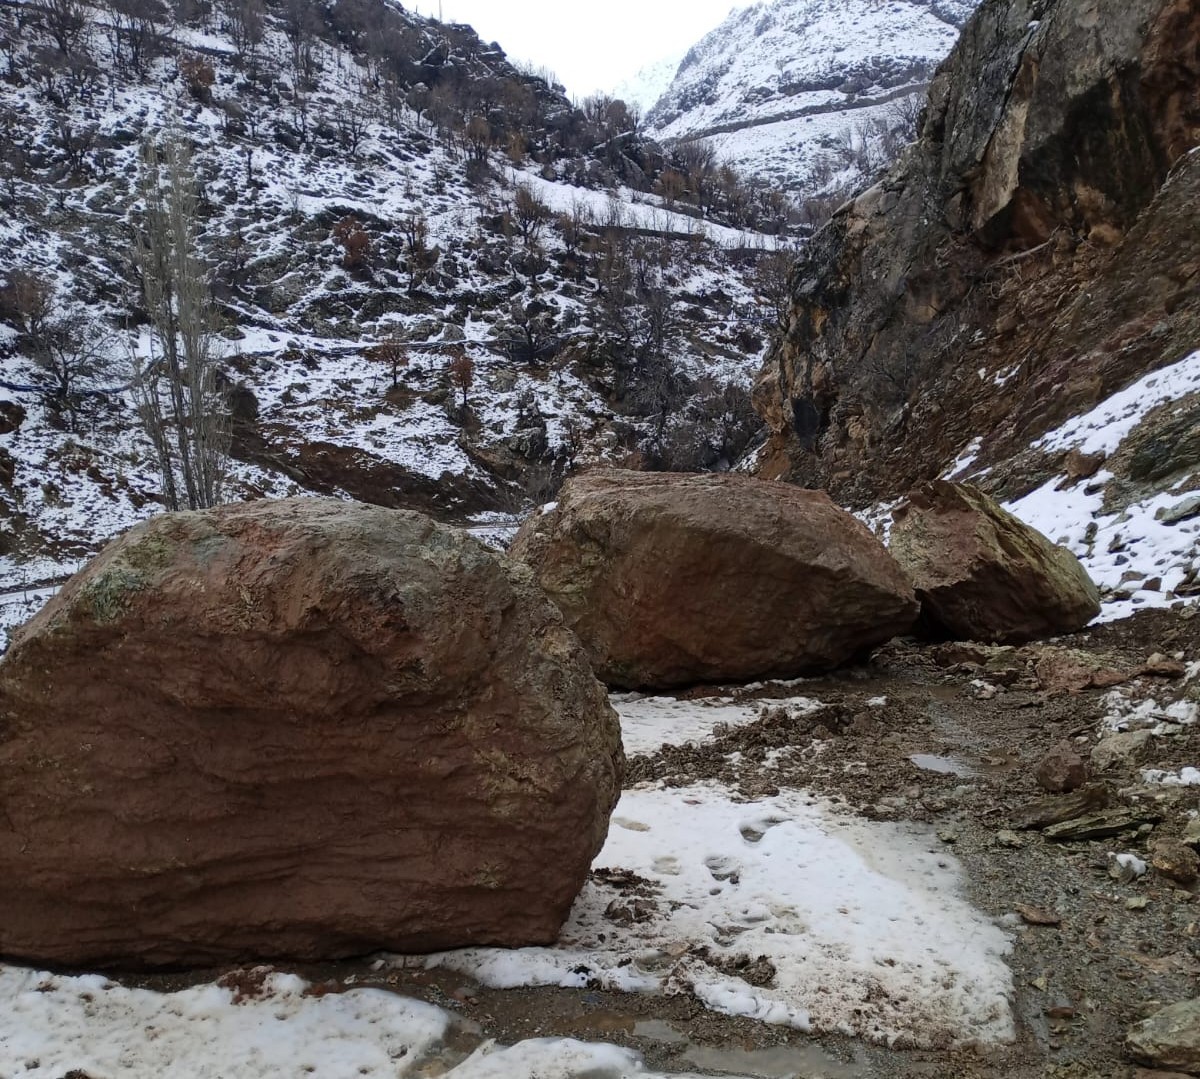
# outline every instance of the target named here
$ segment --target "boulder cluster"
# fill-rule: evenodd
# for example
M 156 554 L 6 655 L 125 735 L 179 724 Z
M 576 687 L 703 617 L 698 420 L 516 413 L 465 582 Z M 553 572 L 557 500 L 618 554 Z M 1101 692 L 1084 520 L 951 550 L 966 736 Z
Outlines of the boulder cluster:
M 508 558 L 418 513 L 326 499 L 266 501 L 156 517 L 113 542 L 18 633 L 0 668 L 0 954 L 55 965 L 192 966 L 250 959 L 321 959 L 385 949 L 418 952 L 467 945 L 524 945 L 553 941 L 604 840 L 624 770 L 619 726 L 603 686 L 646 688 L 806 675 L 830 670 L 919 625 L 945 635 L 1011 642 L 1080 628 L 1098 612 L 1096 590 L 1076 561 L 973 489 L 935 483 L 897 510 L 892 550 L 823 493 L 745 477 L 595 471 L 576 478 L 519 532 Z

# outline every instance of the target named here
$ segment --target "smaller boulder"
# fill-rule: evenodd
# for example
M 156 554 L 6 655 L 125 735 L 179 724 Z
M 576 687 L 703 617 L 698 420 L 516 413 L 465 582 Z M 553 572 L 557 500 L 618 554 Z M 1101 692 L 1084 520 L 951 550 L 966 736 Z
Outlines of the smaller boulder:
M 1163 876 L 1184 886 L 1192 884 L 1200 874 L 1200 857 L 1184 840 L 1170 837 L 1158 837 L 1150 842 L 1150 863 Z
M 1137 1061 L 1159 1068 L 1176 1069 L 1192 1075 L 1200 1074 L 1200 999 L 1193 999 L 1166 1007 L 1135 1026 L 1128 1033 L 1126 1043 L 1129 1052 Z
M 1149 747 L 1152 736 L 1150 729 L 1143 729 L 1134 731 L 1118 732 L 1104 736 L 1092 750 L 1091 757 L 1092 766 L 1096 771 L 1101 772 L 1118 765 L 1123 765 L 1135 763 L 1144 756 Z
M 1035 777 L 1040 787 L 1051 793 L 1064 793 L 1079 789 L 1087 780 L 1088 776 L 1087 767 L 1082 758 L 1068 742 L 1059 742 L 1042 759 L 1036 767 Z
M 1015 517 L 972 485 L 935 481 L 912 492 L 905 503 L 895 510 L 890 550 L 912 581 L 922 605 L 927 624 L 957 638 L 1016 643 L 1077 631 L 1100 613 L 1099 592 L 1076 557 Z

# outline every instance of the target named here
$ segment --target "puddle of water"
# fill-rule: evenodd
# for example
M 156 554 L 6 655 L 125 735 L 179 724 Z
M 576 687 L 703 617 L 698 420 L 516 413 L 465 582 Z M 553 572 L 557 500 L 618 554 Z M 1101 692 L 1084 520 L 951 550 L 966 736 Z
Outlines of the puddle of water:
M 568 1023 L 570 1036 L 596 1034 L 604 1037 L 622 1033 L 662 1044 L 682 1047 L 679 1063 L 708 1071 L 752 1079 L 858 1079 L 868 1074 L 862 1066 L 839 1061 L 815 1045 L 792 1045 L 755 1049 L 704 1046 L 692 1043 L 687 1033 L 671 1022 L 658 1019 L 639 1019 L 617 1010 L 597 1009 Z
M 1019 762 L 1019 755 L 1011 751 L 1002 751 L 995 754 L 982 754 L 976 757 L 968 757 L 960 755 L 912 754 L 909 758 L 912 763 L 923 770 L 962 777 L 976 777 L 1009 770 L 1015 767 Z
M 984 770 L 967 759 L 959 757 L 919 753 L 910 755 L 910 761 L 919 768 L 926 771 L 963 777 L 975 777 L 983 774 Z
M 636 1021 L 631 1029 L 634 1036 L 644 1038 L 665 1044 L 686 1044 L 688 1040 L 686 1035 L 672 1024 L 666 1021 L 656 1019 Z
M 867 1074 L 861 1066 L 840 1062 L 815 1046 L 796 1046 L 792 1045 L 749 1050 L 744 1049 L 691 1046 L 682 1056 L 690 1066 L 760 1079 L 856 1079 Z

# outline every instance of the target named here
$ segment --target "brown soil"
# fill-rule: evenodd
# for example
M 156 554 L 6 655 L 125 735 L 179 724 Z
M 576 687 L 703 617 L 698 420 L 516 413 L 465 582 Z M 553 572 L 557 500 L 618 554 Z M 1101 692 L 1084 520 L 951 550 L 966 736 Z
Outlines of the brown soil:
M 764 715 L 757 724 L 725 732 L 706 746 L 677 748 L 631 759 L 629 782 L 652 778 L 679 785 L 718 777 L 751 798 L 781 787 L 805 787 L 840 800 L 871 818 L 929 823 L 963 864 L 975 904 L 998 917 L 1025 907 L 1032 921 L 1058 921 L 1057 925 L 1026 924 L 1016 930 L 1012 956 L 1018 1040 L 1012 1047 L 982 1051 L 894 1049 L 714 1015 L 689 998 L 636 996 L 590 990 L 487 990 L 451 972 L 397 968 L 368 960 L 297 968 L 323 992 L 373 984 L 434 1002 L 463 1016 L 462 1050 L 486 1036 L 507 1043 L 530 1037 L 564 1035 L 633 1046 L 653 1068 L 699 1073 L 780 1076 L 976 1077 L 985 1079 L 1088 1079 L 1136 1074 L 1122 1046 L 1128 1026 L 1160 1006 L 1193 996 L 1200 973 L 1200 910 L 1196 884 L 1186 888 L 1152 871 L 1140 881 L 1121 884 L 1108 873 L 1108 851 L 1135 851 L 1147 859 L 1149 838 L 1179 835 L 1200 798 L 1200 788 L 1143 788 L 1139 769 L 1200 764 L 1200 728 L 1154 738 L 1150 758 L 1092 777 L 1107 788 L 1111 804 L 1149 807 L 1163 819 L 1154 827 L 1094 841 L 1057 843 L 1012 826 L 1017 811 L 1045 795 L 1034 779 L 1035 766 L 1053 744 L 1072 739 L 1085 759 L 1095 741 L 1107 689 L 1070 692 L 1045 688 L 1034 670 L 1050 646 L 1077 649 L 1109 671 L 1138 671 L 1153 652 L 1182 653 L 1187 661 L 1200 660 L 1200 606 L 1185 610 L 1141 612 L 1138 617 L 1044 645 L 986 651 L 957 645 L 891 644 L 864 666 L 795 687 L 729 692 L 763 700 Z M 1139 674 L 1120 686 L 1136 700 L 1154 696 L 1161 704 L 1200 692 L 1198 682 Z M 798 694 L 820 699 L 826 707 L 808 716 L 793 717 L 771 697 Z M 212 978 L 213 972 L 136 979 L 139 984 L 165 988 Z M 951 760 L 962 774 L 938 773 L 912 763 L 918 753 Z M 639 883 L 631 873 L 624 889 L 635 902 Z M 822 753 L 811 750 L 814 737 L 828 743 Z

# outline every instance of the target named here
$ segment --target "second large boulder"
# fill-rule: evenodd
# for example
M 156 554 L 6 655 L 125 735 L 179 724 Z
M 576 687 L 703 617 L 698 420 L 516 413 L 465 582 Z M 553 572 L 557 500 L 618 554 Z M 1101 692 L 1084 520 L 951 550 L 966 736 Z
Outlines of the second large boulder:
M 733 475 L 692 475 L 599 470 L 569 480 L 553 509 L 526 522 L 509 553 L 533 566 L 538 580 L 586 647 L 598 675 L 612 685 L 635 688 L 799 675 L 827 670 L 911 627 L 918 609 L 904 574 L 869 530 L 821 492 Z
M 957 638 L 1017 643 L 1079 630 L 1100 613 L 1100 593 L 1074 554 L 1016 518 L 973 485 L 936 481 L 917 488 L 895 512 L 889 549 L 911 578 L 923 607 L 923 613 L 932 626 Z

